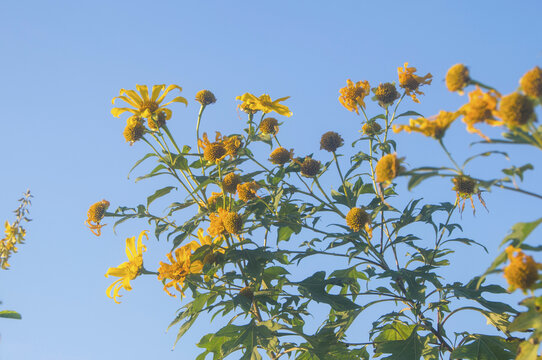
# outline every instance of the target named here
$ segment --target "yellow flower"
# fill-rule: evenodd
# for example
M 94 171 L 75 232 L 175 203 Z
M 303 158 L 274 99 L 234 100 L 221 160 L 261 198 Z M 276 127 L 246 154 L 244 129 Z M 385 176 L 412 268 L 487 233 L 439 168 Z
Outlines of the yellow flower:
M 307 156 L 303 161 L 304 162 L 297 161 L 300 165 L 300 171 L 302 176 L 307 177 L 315 177 L 320 171 L 321 166 L 321 162 L 313 159 Z
M 251 200 L 255 197 L 256 197 L 256 194 L 257 190 L 261 187 L 254 181 L 250 182 L 249 182 L 237 185 L 237 192 L 240 200 L 247 202 Z
M 223 219 L 222 215 L 227 211 L 221 208 L 219 208 L 217 213 L 213 213 L 209 214 L 210 225 L 207 231 L 211 236 L 216 237 L 224 234 L 226 230 L 224 226 Z
M 394 125 L 393 131 L 397 133 L 403 131 L 410 133 L 412 131 L 421 133 L 426 136 L 434 138 L 438 140 L 442 139 L 446 131 L 451 124 L 460 114 L 457 112 L 440 111 L 438 115 L 427 118 L 410 119 L 410 125 Z
M 280 104 L 280 102 L 286 100 L 290 98 L 289 96 L 277 99 L 272 101 L 268 94 L 264 94 L 259 97 L 254 96 L 254 94 L 246 93 L 241 96 L 236 97 L 236 100 L 239 100 L 243 102 L 239 107 L 245 111 L 245 108 L 251 112 L 255 112 L 259 110 L 264 113 L 268 113 L 273 111 L 281 115 L 285 116 L 290 117 L 292 114 L 287 106 Z
M 351 208 L 346 216 L 346 223 L 352 230 L 357 232 L 364 228 L 370 221 L 370 217 L 368 213 L 364 210 L 360 208 L 354 207 L 356 208 Z
M 85 223 L 89 228 L 91 232 L 97 236 L 101 236 L 101 228 L 106 225 L 100 225 L 100 221 L 102 220 L 104 216 L 106 211 L 110 204 L 106 199 L 91 205 L 87 213 L 87 219 Z
M 537 66 L 526 73 L 524 75 L 520 80 L 520 85 L 523 91 L 527 95 L 533 97 L 538 98 L 542 97 L 542 69 Z
M 259 126 L 260 131 L 264 134 L 275 134 L 278 132 L 279 128 L 278 120 L 274 118 L 270 117 L 262 120 Z
M 280 147 L 276 149 L 270 154 L 270 159 L 269 159 L 273 164 L 278 165 L 283 165 L 288 162 L 292 160 L 293 156 L 293 148 L 289 151 L 282 147 Z
M 457 92 L 462 95 L 465 94 L 463 90 L 470 82 L 469 70 L 465 65 L 461 64 L 454 64 L 448 71 L 445 78 L 446 85 L 449 91 L 453 92 Z
M 127 121 L 127 125 L 124 130 L 123 134 L 126 141 L 131 145 L 142 138 L 145 132 L 145 128 L 140 117 L 130 117 Z
M 422 85 L 427 85 L 431 84 L 432 79 L 432 75 L 429 73 L 422 77 L 415 74 L 417 68 L 413 67 L 408 67 L 408 63 L 404 63 L 404 68 L 399 67 L 398 69 L 399 83 L 401 88 L 405 89 L 406 94 L 410 96 L 414 102 L 419 103 L 419 101 L 416 96 L 425 94 L 417 89 Z
M 475 124 L 480 123 L 485 123 L 494 126 L 499 126 L 504 123 L 495 119 L 497 103 L 500 96 L 496 91 L 492 90 L 485 93 L 477 86 L 476 89 L 469 93 L 469 103 L 465 104 L 459 109 L 459 113 L 464 116 L 462 121 L 467 125 L 467 131 L 471 133 L 475 133 L 487 140 L 489 140 L 489 138 L 483 134 L 480 130 L 474 127 Z
M 529 289 L 531 289 L 535 286 L 536 282 L 539 278 L 538 270 L 542 268 L 542 264 L 536 263 L 531 256 L 526 255 L 518 248 L 512 246 L 508 246 L 506 251 L 510 264 L 504 268 L 504 276 L 510 286 L 509 290 L 512 291 L 519 288 L 524 292 Z
M 198 143 L 201 148 L 203 148 L 203 155 L 204 159 L 208 161 L 213 163 L 217 163 L 224 159 L 228 154 L 223 142 L 221 140 L 221 134 L 218 132 L 216 132 L 215 142 L 211 143 L 208 138 L 206 133 L 203 134 L 203 140 L 198 138 Z
M 334 152 L 340 147 L 344 144 L 344 140 L 342 138 L 338 133 L 331 131 L 324 133 L 321 138 L 320 145 L 320 149 L 323 149 L 329 152 Z
M 225 230 L 230 234 L 234 234 L 235 235 L 239 234 L 242 230 L 243 225 L 243 221 L 242 216 L 235 212 L 224 211 L 221 215 Z
M 206 106 L 212 104 L 216 102 L 216 98 L 214 94 L 211 91 L 207 90 L 200 90 L 196 95 L 195 100 L 199 102 L 201 105 Z
M 243 145 L 243 143 L 237 135 L 233 135 L 231 136 L 225 136 L 222 138 L 222 142 L 226 151 L 226 155 L 231 157 L 232 158 L 238 155 L 239 150 L 240 150 Z
M 129 112 L 136 116 L 147 118 L 160 112 L 165 112 L 167 120 L 171 118 L 172 112 L 166 106 L 172 103 L 177 102 L 187 105 L 187 100 L 183 97 L 179 96 L 164 104 L 162 102 L 168 93 L 175 89 L 182 91 L 182 88 L 176 85 L 169 85 L 166 89 L 166 85 L 153 85 L 151 94 L 146 85 L 136 85 L 137 92 L 134 90 L 121 89 L 119 96 L 112 99 L 112 103 L 114 104 L 116 99 L 121 99 L 132 107 L 117 108 L 117 106 L 111 110 L 113 116 L 118 117 L 125 112 Z
M 377 162 L 375 170 L 376 174 L 376 181 L 382 183 L 386 185 L 390 183 L 403 169 L 400 165 L 401 160 L 397 158 L 396 154 L 394 153 L 392 154 L 388 154 L 384 156 Z
M 339 90 L 340 94 L 339 101 L 344 107 L 350 111 L 355 112 L 359 115 L 358 107 L 365 108 L 364 98 L 369 94 L 370 90 L 370 86 L 368 81 L 359 81 L 354 84 L 349 78 L 347 81 L 347 86 Z
M 475 208 L 473 199 L 473 195 L 478 195 L 478 197 L 483 206 L 486 207 L 485 203 L 481 196 L 476 180 L 473 179 L 468 176 L 464 175 L 453 177 L 452 181 L 455 186 L 451 189 L 456 192 L 456 204 L 460 205 L 462 201 L 462 205 L 460 208 L 460 212 L 463 212 L 467 198 L 471 203 L 473 209 L 473 213 L 475 213 Z
M 119 294 L 120 289 L 123 288 L 127 291 L 132 291 L 130 280 L 134 280 L 140 274 L 143 267 L 143 259 L 142 254 L 146 251 L 146 247 L 142 243 L 142 239 L 144 235 L 148 239 L 147 231 L 142 231 L 139 236 L 136 242 L 135 236 L 126 239 L 126 254 L 128 258 L 128 262 L 124 262 L 115 268 L 109 268 L 105 276 L 107 277 L 112 276 L 121 278 L 112 283 L 107 289 L 106 293 L 108 297 L 113 299 L 116 303 L 120 303 L 117 299 L 117 297 L 122 297 Z
M 527 124 L 530 121 L 534 121 L 536 118 L 532 101 L 526 96 L 516 92 L 502 97 L 499 108 L 499 110 L 496 115 L 505 123 L 508 128 L 513 128 Z
M 393 102 L 401 96 L 397 90 L 395 84 L 387 82 L 388 83 L 378 84 L 380 85 L 376 88 L 371 89 L 375 95 L 375 99 L 378 101 L 380 106 L 384 108 L 394 103 Z
M 224 178 L 222 182 L 222 187 L 225 192 L 234 194 L 236 191 L 238 184 L 240 184 L 241 180 L 241 176 L 232 172 L 224 176 Z

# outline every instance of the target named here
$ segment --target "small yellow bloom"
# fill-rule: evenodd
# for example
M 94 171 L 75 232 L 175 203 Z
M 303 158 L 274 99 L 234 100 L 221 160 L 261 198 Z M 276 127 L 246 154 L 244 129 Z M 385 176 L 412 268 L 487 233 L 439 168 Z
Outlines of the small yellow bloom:
M 216 132 L 215 142 L 211 143 L 208 138 L 206 133 L 203 134 L 202 139 L 198 139 L 198 143 L 201 148 L 203 148 L 203 155 L 204 159 L 208 161 L 213 163 L 217 163 L 224 159 L 228 154 L 223 142 L 221 140 L 221 134 L 218 132 Z
M 259 126 L 260 131 L 264 134 L 270 134 L 274 135 L 278 132 L 279 128 L 278 120 L 274 118 L 270 117 L 262 120 Z
M 520 80 L 520 84 L 521 88 L 526 95 L 536 98 L 542 98 L 542 69 L 537 66 L 526 73 L 524 75 Z
M 224 176 L 224 178 L 222 182 L 222 187 L 225 192 L 234 194 L 236 192 L 238 184 L 240 184 L 241 180 L 241 176 L 232 172 Z
M 460 115 L 458 112 L 454 112 L 440 111 L 438 115 L 427 118 L 410 119 L 410 125 L 394 125 L 393 131 L 397 133 L 403 131 L 410 133 L 412 131 L 421 133 L 426 136 L 434 138 L 438 140 L 442 139 L 446 131 L 454 120 Z
M 320 149 L 323 149 L 329 152 L 334 152 L 345 143 L 343 139 L 338 133 L 331 131 L 328 132 L 324 133 L 321 138 L 320 145 Z
M 187 104 L 187 100 L 183 97 L 179 96 L 164 104 L 162 103 L 167 94 L 171 91 L 175 89 L 182 91 L 182 88 L 176 85 L 169 85 L 166 89 L 166 85 L 153 85 L 151 94 L 146 85 L 135 85 L 138 92 L 131 90 L 121 89 L 119 96 L 112 99 L 112 103 L 114 104 L 116 99 L 120 99 L 133 107 L 118 108 L 116 107 L 111 110 L 111 112 L 114 117 L 118 117 L 125 112 L 129 112 L 136 116 L 145 118 L 149 118 L 154 114 L 165 112 L 166 120 L 171 119 L 172 111 L 165 106 L 175 102 Z
M 100 223 L 104 216 L 107 209 L 111 204 L 105 199 L 92 205 L 91 205 L 87 213 L 87 219 L 85 223 L 89 228 L 93 234 L 97 236 L 101 236 L 101 228 L 106 225 L 101 225 Z
M 142 138 L 145 132 L 145 127 L 140 117 L 130 117 L 127 121 L 127 125 L 124 130 L 123 133 L 125 140 L 131 145 Z
M 307 156 L 303 161 L 304 162 L 296 161 L 299 162 L 301 175 L 305 177 L 315 177 L 320 171 L 321 166 L 321 162 L 313 159 Z
M 108 297 L 113 299 L 116 303 L 120 303 L 116 298 L 123 296 L 119 294 L 119 290 L 123 288 L 128 291 L 132 290 L 130 280 L 134 280 L 137 276 L 139 276 L 143 267 L 143 259 L 142 254 L 146 251 L 146 247 L 142 243 L 142 239 L 144 235 L 148 239 L 147 231 L 142 231 L 139 236 L 136 242 L 135 236 L 126 239 L 126 254 L 128 258 L 128 262 L 124 262 L 115 268 L 109 268 L 105 276 L 107 277 L 112 276 L 121 278 L 112 283 L 107 289 L 106 293 Z
M 273 111 L 281 115 L 285 116 L 290 117 L 292 114 L 288 107 L 279 103 L 290 98 L 289 96 L 277 99 L 273 102 L 268 94 L 264 94 L 259 97 L 254 96 L 254 94 L 246 93 L 241 96 L 236 97 L 236 100 L 239 100 L 243 102 L 239 107 L 244 110 L 247 109 L 251 112 L 255 112 L 259 110 L 265 113 L 269 113 Z
M 230 159 L 238 155 L 239 150 L 243 147 L 243 143 L 237 135 L 233 135 L 231 136 L 225 136 L 222 138 L 222 142 L 226 151 L 226 156 L 230 156 Z
M 510 264 L 504 268 L 504 276 L 510 286 L 509 290 L 512 291 L 519 288 L 525 293 L 528 290 L 533 288 L 539 278 L 538 270 L 542 268 L 542 264 L 536 263 L 531 256 L 525 254 L 518 248 L 512 246 L 508 246 L 506 251 Z
M 269 159 L 273 164 L 278 165 L 283 165 L 292 160 L 293 156 L 293 149 L 288 150 L 282 147 L 280 147 L 276 149 L 270 154 L 270 159 Z
M 445 78 L 446 85 L 449 91 L 453 92 L 457 92 L 461 95 L 465 94 L 463 90 L 470 82 L 469 70 L 465 65 L 461 64 L 454 64 L 448 71 Z
M 350 111 L 355 112 L 359 115 L 358 107 L 365 108 L 364 98 L 369 94 L 370 90 L 370 86 L 368 81 L 359 81 L 354 84 L 349 78 L 347 81 L 347 86 L 339 90 L 340 94 L 339 101 L 344 107 Z
M 378 101 L 380 106 L 385 108 L 390 105 L 401 96 L 397 90 L 395 84 L 387 82 L 388 83 L 382 83 L 376 88 L 371 89 L 375 95 L 376 100 Z
M 218 208 L 218 212 L 209 214 L 210 225 L 207 231 L 211 236 L 216 237 L 224 234 L 226 230 L 224 226 L 222 214 L 227 211 L 221 208 Z
M 530 98 L 517 92 L 513 93 L 502 97 L 498 111 L 496 114 L 504 123 L 510 129 L 524 125 L 531 121 L 535 121 L 536 117 L 534 110 L 534 106 Z
M 390 183 L 403 169 L 400 165 L 401 160 L 396 157 L 398 156 L 394 153 L 392 154 L 388 154 L 384 156 L 377 162 L 375 170 L 376 174 L 376 181 L 382 183 L 386 185 Z
M 356 208 L 351 208 L 346 216 L 346 223 L 353 231 L 357 232 L 364 228 L 370 221 L 370 215 L 364 210 L 360 208 L 354 207 Z
M 408 63 L 404 63 L 404 68 L 399 67 L 398 69 L 399 83 L 401 88 L 405 89 L 407 95 L 411 97 L 414 102 L 419 103 L 419 101 L 416 96 L 425 94 L 417 89 L 422 85 L 430 85 L 432 80 L 432 75 L 429 73 L 422 77 L 415 74 L 417 69 L 414 67 L 408 67 Z
M 235 212 L 225 211 L 221 213 L 221 215 L 225 230 L 230 234 L 237 235 L 242 231 L 243 225 L 243 221 L 242 216 Z
M 251 200 L 257 196 L 257 194 L 256 196 L 257 190 L 261 187 L 254 181 L 250 182 L 249 182 L 237 185 L 237 192 L 240 200 L 247 202 Z
M 211 91 L 207 90 L 201 90 L 196 94 L 195 99 L 197 101 L 203 106 L 206 106 L 212 104 L 216 102 L 216 98 L 214 94 Z
M 503 125 L 503 122 L 495 119 L 497 103 L 500 97 L 500 94 L 493 90 L 484 93 L 478 86 L 468 94 L 470 102 L 464 105 L 459 109 L 459 113 L 464 116 L 462 121 L 467 125 L 467 131 L 471 133 L 475 133 L 487 140 L 489 140 L 489 138 L 483 134 L 480 130 L 474 127 L 475 124 L 484 123 L 494 126 L 498 126 Z
M 362 127 L 362 133 L 368 136 L 373 136 L 379 134 L 382 129 L 380 125 L 376 122 L 374 121 L 373 121 L 365 123 Z

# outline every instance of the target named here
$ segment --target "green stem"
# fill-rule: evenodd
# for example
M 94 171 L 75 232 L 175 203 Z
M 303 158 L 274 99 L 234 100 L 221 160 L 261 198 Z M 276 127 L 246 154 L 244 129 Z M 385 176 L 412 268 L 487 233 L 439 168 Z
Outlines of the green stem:
M 451 154 L 448 150 L 444 144 L 442 139 L 438 139 L 439 143 L 446 154 L 456 168 L 459 172 L 463 172 L 461 168 L 456 162 L 453 158 Z
M 344 178 L 338 162 L 338 160 L 335 151 L 333 151 L 333 155 L 340 178 L 342 182 L 343 186 L 343 191 L 347 201 L 348 207 L 352 207 L 352 205 L 349 197 L 348 194 Z
M 339 215 L 344 218 L 346 217 L 333 203 L 333 202 L 328 196 L 321 186 L 319 182 L 317 176 L 316 178 L 315 176 L 314 181 L 321 192 L 324 196 L 325 198 L 328 202 Z

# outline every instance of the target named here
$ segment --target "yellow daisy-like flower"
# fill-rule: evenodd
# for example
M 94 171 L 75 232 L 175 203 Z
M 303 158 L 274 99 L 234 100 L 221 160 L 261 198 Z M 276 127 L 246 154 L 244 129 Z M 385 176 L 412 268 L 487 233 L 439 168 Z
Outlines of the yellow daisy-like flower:
M 355 112 L 359 115 L 358 107 L 365 108 L 364 98 L 369 94 L 370 90 L 370 86 L 368 81 L 359 81 L 354 84 L 349 78 L 347 81 L 347 86 L 339 90 L 340 94 L 339 101 L 344 107 L 350 111 Z
M 513 128 L 525 125 L 525 124 L 536 119 L 534 110 L 534 106 L 531 100 L 528 96 L 516 92 L 502 97 L 498 111 L 496 114 L 504 123 L 509 128 Z
M 519 288 L 525 293 L 528 290 L 533 288 L 539 278 L 538 270 L 542 268 L 542 264 L 536 263 L 531 256 L 525 254 L 518 248 L 512 246 L 508 246 L 506 251 L 510 264 L 504 268 L 504 276 L 510 286 L 509 290 L 512 291 Z
M 465 104 L 459 109 L 459 113 L 464 116 L 462 121 L 467 125 L 467 132 L 474 133 L 489 141 L 489 138 L 483 134 L 480 130 L 474 127 L 475 124 L 484 123 L 494 126 L 500 126 L 504 123 L 495 119 L 497 113 L 496 109 L 500 94 L 493 90 L 484 93 L 478 86 L 468 94 L 469 98 L 469 103 Z
M 237 192 L 240 200 L 247 202 L 251 200 L 257 196 L 257 194 L 256 196 L 257 190 L 261 187 L 254 181 L 250 182 L 249 182 L 237 185 Z
M 278 165 L 283 165 L 292 160 L 293 158 L 293 149 L 288 150 L 282 147 L 278 147 L 280 148 L 274 149 L 270 155 L 270 159 L 269 159 L 273 164 Z
M 111 205 L 106 199 L 91 205 L 87 213 L 87 220 L 84 222 L 94 235 L 99 236 L 101 235 L 101 228 L 106 225 L 101 225 L 100 222 L 103 218 L 107 209 Z
M 142 231 L 136 241 L 136 237 L 126 238 L 126 254 L 128 258 L 128 262 L 124 262 L 117 267 L 108 269 L 105 275 L 107 277 L 112 276 L 121 278 L 112 283 L 107 289 L 106 293 L 108 297 L 113 299 L 116 303 L 120 303 L 117 299 L 117 297 L 122 297 L 119 294 L 120 289 L 124 288 L 127 292 L 132 290 L 130 280 L 134 280 L 137 276 L 139 276 L 143 267 L 143 259 L 142 254 L 146 251 L 146 247 L 142 243 L 143 235 L 148 239 L 147 231 Z
M 111 112 L 114 117 L 118 117 L 125 112 L 129 112 L 136 116 L 146 118 L 150 118 L 153 114 L 157 114 L 160 112 L 165 112 L 167 120 L 171 118 L 172 112 L 170 109 L 166 108 L 167 105 L 177 102 L 187 105 L 187 100 L 183 97 L 179 96 L 164 104 L 162 103 L 169 92 L 175 89 L 182 91 L 182 88 L 176 85 L 169 85 L 166 89 L 166 85 L 153 85 L 151 94 L 146 85 L 136 85 L 137 92 L 134 90 L 120 89 L 120 96 L 112 98 L 112 102 L 114 105 L 116 99 L 120 99 L 133 107 L 116 107 L 111 110 Z
M 289 117 L 292 116 L 292 113 L 287 106 L 280 104 L 280 102 L 286 100 L 290 98 L 289 96 L 277 99 L 273 101 L 268 94 L 264 94 L 259 97 L 249 93 L 246 93 L 241 96 L 236 97 L 236 100 L 239 100 L 243 102 L 239 107 L 245 112 L 247 108 L 250 112 L 255 112 L 259 110 L 265 113 L 275 112 L 281 115 Z
M 353 231 L 357 232 L 364 228 L 370 221 L 370 215 L 364 210 L 360 208 L 354 207 L 356 208 L 351 208 L 346 216 L 346 223 Z
M 217 163 L 224 159 L 228 155 L 226 148 L 221 140 L 221 134 L 218 132 L 216 132 L 215 142 L 210 142 L 208 138 L 206 133 L 203 134 L 202 139 L 198 139 L 198 143 L 199 147 L 203 149 L 203 155 L 204 159 L 208 161 L 213 163 Z
M 223 220 L 223 216 L 222 215 L 228 212 L 222 208 L 218 208 L 217 213 L 213 213 L 209 214 L 210 225 L 207 231 L 211 236 L 216 237 L 224 234 L 226 230 L 224 226 Z
M 444 136 L 446 131 L 454 120 L 460 115 L 458 112 L 454 112 L 440 111 L 438 115 L 427 118 L 410 119 L 410 125 L 393 125 L 393 131 L 397 133 L 403 131 L 410 133 L 414 131 L 421 133 L 426 136 L 436 138 L 434 139 L 440 140 Z
M 470 80 L 469 70 L 465 65 L 461 64 L 454 64 L 448 71 L 445 78 L 446 85 L 449 91 L 453 92 L 457 92 L 461 95 L 465 94 L 464 93 L 463 89 L 469 84 Z
M 388 154 L 382 157 L 377 163 L 375 168 L 376 176 L 376 181 L 382 183 L 386 185 L 390 183 L 403 169 L 400 165 L 402 159 L 398 159 L 395 153 L 391 154 Z
M 408 67 L 408 62 L 404 63 L 404 68 L 399 67 L 398 70 L 399 83 L 401 88 L 405 89 L 407 95 L 411 97 L 414 102 L 419 103 L 419 101 L 415 95 L 423 95 L 424 93 L 418 90 L 420 86 L 425 85 L 430 85 L 432 80 L 432 75 L 429 73 L 422 77 L 415 74 L 417 69 L 414 67 Z
M 520 85 L 523 91 L 527 95 L 536 98 L 542 98 L 542 69 L 537 66 L 526 73 L 524 75 L 520 80 Z

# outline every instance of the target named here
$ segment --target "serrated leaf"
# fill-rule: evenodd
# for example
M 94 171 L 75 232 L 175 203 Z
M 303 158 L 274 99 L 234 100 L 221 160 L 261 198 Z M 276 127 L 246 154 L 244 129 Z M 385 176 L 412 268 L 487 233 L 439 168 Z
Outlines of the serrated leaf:
M 528 308 L 528 312 L 523 312 L 518 316 L 514 320 L 510 325 L 508 329 L 510 331 L 527 331 L 531 329 L 542 331 L 542 313 L 536 303 L 536 298 L 532 297 L 523 300 L 520 304 Z

